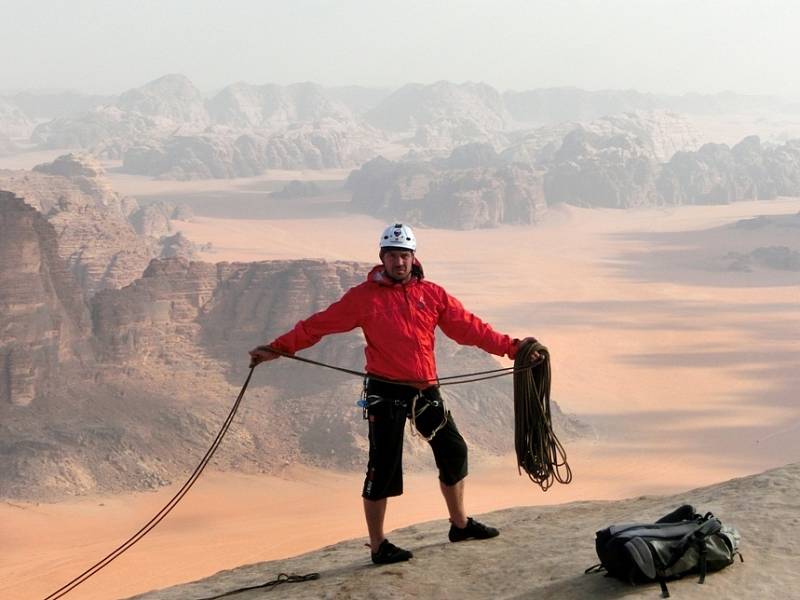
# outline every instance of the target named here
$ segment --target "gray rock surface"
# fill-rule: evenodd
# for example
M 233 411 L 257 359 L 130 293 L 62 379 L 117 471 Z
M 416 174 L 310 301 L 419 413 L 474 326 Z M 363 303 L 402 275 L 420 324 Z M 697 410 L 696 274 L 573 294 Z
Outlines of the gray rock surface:
M 612 501 L 582 501 L 550 506 L 521 506 L 477 516 L 500 529 L 501 535 L 495 539 L 452 544 L 447 541 L 448 522 L 444 519 L 412 525 L 390 532 L 392 542 L 413 551 L 414 558 L 403 564 L 373 566 L 362 538 L 343 541 L 296 557 L 247 565 L 217 573 L 205 579 L 135 596 L 135 600 L 181 600 L 212 597 L 276 580 L 279 573 L 296 574 L 320 573 L 318 579 L 251 590 L 236 595 L 264 598 L 277 594 L 286 599 L 329 598 L 355 600 L 385 598 L 400 600 L 423 598 L 456 598 L 465 600 L 550 598 L 562 600 L 615 599 L 645 600 L 661 596 L 658 583 L 635 585 L 596 573 L 585 574 L 583 570 L 598 562 L 594 541 L 596 531 L 613 524 L 654 521 L 687 502 L 701 512 L 708 511 L 741 533 L 741 557 L 725 569 L 708 574 L 702 586 L 693 575 L 667 583 L 672 597 L 693 600 L 730 597 L 745 600 L 792 597 L 797 587 L 794 554 L 780 541 L 800 533 L 796 513 L 796 498 L 800 490 L 800 464 L 794 463 L 766 472 L 669 495 L 648 496 Z

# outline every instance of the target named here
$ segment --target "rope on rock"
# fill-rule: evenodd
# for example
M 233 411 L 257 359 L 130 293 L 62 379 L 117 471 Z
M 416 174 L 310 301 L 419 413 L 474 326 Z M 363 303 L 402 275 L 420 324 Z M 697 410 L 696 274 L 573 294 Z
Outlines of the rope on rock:
M 43 600 L 55 600 L 62 597 L 105 567 L 140 540 L 163 520 L 186 494 L 199 477 L 213 456 L 230 426 L 244 396 L 246 390 L 253 374 L 254 368 L 250 368 L 249 373 L 233 406 L 211 445 L 189 478 L 167 504 L 149 521 L 123 543 L 95 564 L 51 594 Z
M 544 492 L 551 487 L 555 481 L 565 484 L 571 483 L 572 473 L 567 461 L 566 453 L 552 428 L 550 404 L 551 373 L 549 352 L 546 347 L 536 342 L 528 342 L 520 347 L 515 358 L 514 379 L 515 444 L 519 472 L 524 470 L 532 481 L 539 485 Z M 539 360 L 531 361 L 534 353 L 539 355 Z
M 315 572 L 303 575 L 280 573 L 275 579 L 265 583 L 231 590 L 215 596 L 206 597 L 199 600 L 215 600 L 255 589 L 264 589 L 285 583 L 294 583 L 320 579 L 320 574 Z

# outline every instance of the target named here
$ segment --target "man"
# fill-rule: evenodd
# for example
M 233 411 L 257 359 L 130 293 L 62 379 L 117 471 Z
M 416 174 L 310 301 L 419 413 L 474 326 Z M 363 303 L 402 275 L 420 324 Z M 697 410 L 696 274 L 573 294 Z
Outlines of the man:
M 413 554 L 390 543 L 385 537 L 383 529 L 388 497 L 402 495 L 402 450 L 405 421 L 409 419 L 430 444 L 439 472 L 440 486 L 450 517 L 449 539 L 454 542 L 470 539 L 485 539 L 497 536 L 499 531 L 466 516 L 464 504 L 464 479 L 467 474 L 467 447 L 439 393 L 434 353 L 435 330 L 437 326 L 448 336 L 461 344 L 477 346 L 492 354 L 513 358 L 522 342 L 497 332 L 468 311 L 441 287 L 425 279 L 421 265 L 415 256 L 416 240 L 411 228 L 402 224 L 393 224 L 380 237 L 380 264 L 372 269 L 365 282 L 348 290 L 340 300 L 297 324 L 293 329 L 266 345 L 250 350 L 251 365 L 280 357 L 273 349 L 289 355 L 311 346 L 328 334 L 346 332 L 360 326 L 366 338 L 366 395 L 369 426 L 369 459 L 362 495 L 373 563 L 384 564 L 407 561 Z

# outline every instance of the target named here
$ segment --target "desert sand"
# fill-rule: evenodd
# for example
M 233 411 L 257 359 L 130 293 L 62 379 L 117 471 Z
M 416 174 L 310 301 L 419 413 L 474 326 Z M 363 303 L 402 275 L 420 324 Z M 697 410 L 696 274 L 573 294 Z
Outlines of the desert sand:
M 281 571 L 326 571 L 328 583 L 312 582 L 279 591 L 297 597 L 385 597 L 370 582 L 393 582 L 397 597 L 486 597 L 490 589 L 505 597 L 616 597 L 629 594 L 600 577 L 590 580 L 578 575 L 593 561 L 593 530 L 615 519 L 660 515 L 678 500 L 667 496 L 609 504 L 585 504 L 591 500 L 615 500 L 649 494 L 666 495 L 800 461 L 800 409 L 796 402 L 800 381 L 800 274 L 787 271 L 732 272 L 724 268 L 725 253 L 781 243 L 775 231 L 732 232 L 716 229 L 752 216 L 796 214 L 800 209 L 798 198 L 717 206 L 622 211 L 558 208 L 539 225 L 466 232 L 418 229 L 419 255 L 429 276 L 498 328 L 515 336 L 534 335 L 550 348 L 554 371 L 553 397 L 564 410 L 590 421 L 596 435 L 566 447 L 576 481 L 544 493 L 517 474 L 511 457 L 476 463 L 468 485 L 468 508 L 474 514 L 525 506 L 519 513 L 499 513 L 490 518 L 508 530 L 499 543 L 442 545 L 445 523 L 440 520 L 445 513 L 432 473 L 411 474 L 405 495 L 390 504 L 388 528 L 402 528 L 395 541 L 410 544 L 421 558 L 407 570 L 398 567 L 370 571 L 358 496 L 361 476 L 295 468 L 272 478 L 210 472 L 151 536 L 67 597 L 87 599 L 116 598 L 195 579 L 244 564 L 282 558 L 354 537 L 339 548 L 293 561 L 253 567 L 213 583 L 150 597 L 197 598 L 244 581 L 268 580 Z M 118 545 L 172 496 L 167 489 L 155 493 L 102 498 L 81 498 L 55 505 L 0 505 L 0 598 L 42 598 Z M 261 181 L 227 183 L 228 219 L 198 209 L 196 219 L 179 227 L 194 242 L 212 244 L 200 258 L 207 261 L 246 261 L 313 257 L 367 261 L 375 260 L 377 235 L 385 223 L 369 217 L 345 214 L 341 195 L 270 208 Z M 758 571 L 736 564 L 721 595 L 763 599 L 755 590 L 778 590 L 797 580 L 747 583 Z M 727 484 L 731 494 L 711 508 L 745 518 L 757 509 L 748 503 L 771 501 L 769 493 Z M 123 193 L 137 192 L 143 199 L 179 194 L 180 186 L 172 183 L 166 192 L 153 183 L 121 177 L 112 184 Z M 236 212 L 237 201 L 265 204 L 260 219 Z M 775 499 L 773 519 L 798 519 L 787 501 Z M 210 206 L 199 188 L 189 187 L 182 199 Z M 783 487 L 784 475 L 767 476 L 767 489 Z M 680 597 L 700 597 L 708 588 L 691 591 L 682 583 Z M 708 492 L 695 492 L 703 507 L 713 500 Z M 443 587 L 439 582 L 454 568 L 459 575 Z M 536 558 L 530 571 L 519 555 Z M 274 363 L 256 372 L 267 378 Z M 540 505 L 578 501 L 549 509 Z M 741 585 L 749 586 L 743 595 L 732 593 Z M 255 592 L 236 597 L 261 597 Z

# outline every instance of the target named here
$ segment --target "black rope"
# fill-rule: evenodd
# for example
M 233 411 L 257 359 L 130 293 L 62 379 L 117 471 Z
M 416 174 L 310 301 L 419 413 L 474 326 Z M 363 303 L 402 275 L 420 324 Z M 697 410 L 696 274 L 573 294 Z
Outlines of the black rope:
M 552 429 L 550 406 L 551 373 L 549 352 L 546 347 L 534 341 L 526 343 L 519 348 L 515 358 L 514 393 L 515 428 L 515 447 L 520 475 L 523 469 L 532 481 L 536 483 L 545 491 L 556 481 L 567 485 L 572 479 L 572 472 L 567 462 L 565 450 Z M 539 354 L 540 360 L 532 361 L 533 353 Z M 530 368 L 522 368 L 527 364 Z
M 285 583 L 294 583 L 320 579 L 320 574 L 315 572 L 304 575 L 300 575 L 281 573 L 275 579 L 265 583 L 231 590 L 218 595 L 202 598 L 198 600 L 216 600 L 221 598 L 256 589 L 268 588 Z
M 47 596 L 44 600 L 55 600 L 62 597 L 105 567 L 140 540 L 165 518 L 186 494 L 199 477 L 214 454 L 231 424 L 242 400 L 255 368 L 251 367 L 249 373 L 233 406 L 210 447 L 189 478 L 167 504 L 147 523 L 127 540 L 102 559 L 54 592 Z
M 385 383 L 407 385 L 413 386 L 438 384 L 440 386 L 455 385 L 486 380 L 514 374 L 532 369 L 530 365 L 518 365 L 489 370 L 428 379 L 406 380 L 387 379 L 364 372 L 328 364 L 281 351 L 268 346 L 258 346 L 259 349 L 301 362 L 330 369 L 362 378 L 367 377 L 372 380 Z

